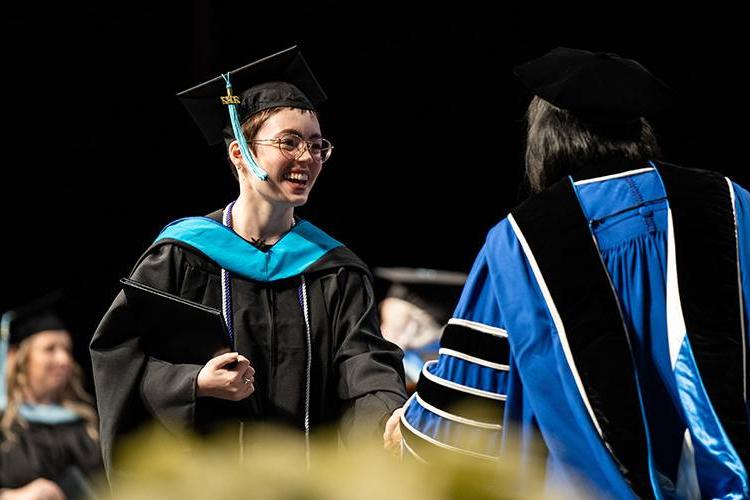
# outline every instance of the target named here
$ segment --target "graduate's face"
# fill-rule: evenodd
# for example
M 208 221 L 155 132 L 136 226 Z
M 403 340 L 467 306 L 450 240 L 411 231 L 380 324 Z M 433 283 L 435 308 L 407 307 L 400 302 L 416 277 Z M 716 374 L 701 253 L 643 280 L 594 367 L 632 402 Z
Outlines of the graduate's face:
M 253 150 L 257 162 L 268 174 L 268 181 L 261 181 L 255 177 L 240 158 L 242 166 L 240 182 L 274 205 L 292 206 L 293 207 L 305 204 L 312 188 L 321 170 L 322 164 L 320 160 L 313 157 L 308 149 L 303 154 L 295 159 L 284 154 L 272 141 L 293 134 L 309 142 L 322 137 L 319 123 L 315 114 L 295 109 L 283 109 L 270 116 L 258 129 L 255 139 L 262 141 L 254 144 Z
M 71 378 L 73 370 L 72 343 L 70 335 L 64 330 L 49 330 L 34 334 L 26 341 L 30 342 L 26 370 L 29 388 L 35 397 L 43 400 L 56 397 L 67 385 Z

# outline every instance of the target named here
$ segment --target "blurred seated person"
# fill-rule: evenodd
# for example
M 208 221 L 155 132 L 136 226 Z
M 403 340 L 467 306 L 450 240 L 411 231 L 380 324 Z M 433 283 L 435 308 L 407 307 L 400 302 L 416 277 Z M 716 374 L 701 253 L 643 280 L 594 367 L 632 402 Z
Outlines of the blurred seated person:
M 3 315 L 0 342 L 0 372 L 4 375 L 0 382 L 0 499 L 61 499 L 90 498 L 90 479 L 103 470 L 98 435 L 98 420 L 90 396 L 84 391 L 82 371 L 73 357 L 72 337 L 58 314 L 61 294 L 54 294 Z
M 467 275 L 463 273 L 421 268 L 374 268 L 374 275 L 390 285 L 379 307 L 382 334 L 384 338 L 398 345 L 404 352 L 404 363 L 407 391 L 411 394 L 414 390 L 424 363 L 438 357 L 439 343 L 442 327 L 448 320 L 458 300 Z

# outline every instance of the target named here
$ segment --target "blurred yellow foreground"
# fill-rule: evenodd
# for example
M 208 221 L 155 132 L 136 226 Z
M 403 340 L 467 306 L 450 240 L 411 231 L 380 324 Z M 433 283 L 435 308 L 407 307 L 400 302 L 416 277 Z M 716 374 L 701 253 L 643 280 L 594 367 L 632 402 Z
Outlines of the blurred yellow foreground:
M 122 448 L 119 463 L 129 470 L 129 479 L 115 486 L 114 499 L 240 499 L 347 500 L 354 499 L 371 500 L 458 499 L 475 500 L 498 499 L 587 498 L 581 492 L 555 491 L 553 496 L 543 494 L 544 484 L 541 465 L 532 463 L 523 472 L 508 463 L 482 463 L 457 456 L 429 465 L 406 459 L 402 460 L 383 450 L 380 443 L 364 443 L 344 450 L 335 434 L 318 435 L 311 439 L 312 459 L 307 469 L 304 436 L 265 427 L 254 427 L 246 436 L 242 464 L 237 453 L 237 438 L 218 437 L 210 440 L 188 437 L 176 438 L 166 433 L 151 429 Z M 110 493 L 101 491 L 103 499 Z

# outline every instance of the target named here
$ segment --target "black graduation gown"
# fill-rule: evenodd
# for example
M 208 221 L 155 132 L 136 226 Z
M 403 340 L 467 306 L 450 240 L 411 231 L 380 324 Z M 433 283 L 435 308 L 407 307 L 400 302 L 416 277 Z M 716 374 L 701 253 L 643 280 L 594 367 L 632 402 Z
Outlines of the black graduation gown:
M 52 424 L 29 422 L 25 428 L 16 423 L 13 427 L 13 439 L 1 440 L 0 445 L 0 488 L 19 488 L 38 478 L 45 478 L 55 482 L 62 488 L 68 498 L 81 498 L 85 491 L 81 484 L 82 478 L 95 479 L 103 470 L 99 442 L 92 439 L 86 431 L 86 423 L 82 419 L 73 422 Z
M 196 377 L 202 365 L 170 363 L 147 355 L 142 348 L 139 329 L 123 293 L 119 294 L 99 325 L 90 345 L 101 426 L 103 456 L 111 478 L 113 445 L 119 437 L 130 432 L 152 417 L 170 430 L 190 429 L 205 432 L 241 421 L 278 423 L 304 430 L 307 347 L 305 320 L 298 296 L 301 277 L 297 276 L 270 282 L 257 281 L 233 275 L 231 282 L 236 351 L 248 357 L 255 370 L 255 393 L 240 402 L 195 397 Z M 379 434 L 388 415 L 405 402 L 401 349 L 381 336 L 370 274 L 364 263 L 346 247 L 340 246 L 327 252 L 304 271 L 308 296 L 312 349 L 311 390 L 309 414 L 311 429 L 343 418 L 340 430 L 345 443 L 356 429 Z M 144 253 L 131 274 L 132 279 L 158 289 L 217 309 L 221 309 L 221 268 L 201 251 L 179 241 L 167 240 L 157 242 Z M 221 222 L 221 210 L 208 217 Z

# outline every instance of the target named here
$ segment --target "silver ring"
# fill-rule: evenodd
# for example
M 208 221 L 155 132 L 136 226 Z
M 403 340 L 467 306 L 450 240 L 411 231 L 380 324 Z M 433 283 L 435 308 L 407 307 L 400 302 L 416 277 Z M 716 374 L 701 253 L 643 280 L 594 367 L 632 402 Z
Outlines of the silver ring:
M 249 378 L 243 376 L 242 379 L 243 383 L 245 384 L 249 384 L 252 380 Z

